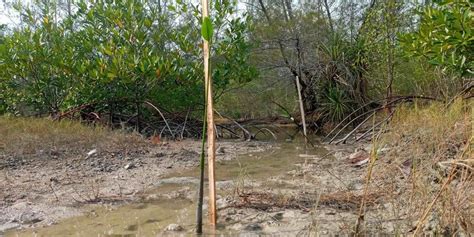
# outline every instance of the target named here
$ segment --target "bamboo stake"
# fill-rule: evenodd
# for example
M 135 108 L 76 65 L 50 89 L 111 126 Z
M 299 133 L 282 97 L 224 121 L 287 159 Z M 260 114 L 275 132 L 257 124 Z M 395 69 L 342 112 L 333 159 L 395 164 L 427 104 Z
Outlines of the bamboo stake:
M 215 227 L 217 222 L 216 207 L 216 199 L 215 176 L 215 130 L 213 112 L 212 84 L 212 80 L 210 76 L 210 72 L 209 55 L 210 57 L 209 41 L 203 38 L 204 73 L 205 75 L 205 86 L 207 89 L 206 93 L 207 101 L 207 124 L 208 154 L 208 167 L 209 201 L 209 222 L 211 226 Z M 201 0 L 202 8 L 202 19 L 209 17 L 209 5 L 208 0 Z
M 305 140 L 305 144 L 308 143 L 307 132 L 306 128 L 305 113 L 303 105 L 302 97 L 301 92 L 301 87 L 300 83 L 299 78 L 300 77 L 296 76 L 296 80 L 297 88 L 298 92 L 299 104 L 301 115 L 303 126 L 303 132 Z

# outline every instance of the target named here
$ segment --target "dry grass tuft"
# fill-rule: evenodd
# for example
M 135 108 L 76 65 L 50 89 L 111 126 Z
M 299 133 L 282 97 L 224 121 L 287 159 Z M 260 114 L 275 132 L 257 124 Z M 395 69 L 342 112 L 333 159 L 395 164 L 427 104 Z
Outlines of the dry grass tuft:
M 292 195 L 274 194 L 270 192 L 249 192 L 239 194 L 237 202 L 231 206 L 238 208 L 251 208 L 264 211 L 276 209 L 297 209 L 307 211 L 309 211 L 312 206 L 313 202 L 310 198 L 298 197 Z
M 310 212 L 315 205 L 324 206 L 347 211 L 356 211 L 362 198 L 362 194 L 349 191 L 340 191 L 332 193 L 319 195 L 317 194 L 302 193 L 294 194 L 277 194 L 270 192 L 253 191 L 255 192 L 251 192 L 239 193 L 237 202 L 232 206 L 239 208 L 251 208 L 264 211 L 278 209 L 298 209 Z M 385 194 L 382 192 L 370 193 L 366 196 L 367 206 L 372 206 L 377 204 L 379 199 Z M 319 200 L 315 200 L 314 196 L 319 196 Z
M 43 118 L 28 118 L 6 117 L 0 117 L 0 155 L 25 158 L 31 157 L 42 156 L 62 157 L 77 154 L 85 154 L 92 149 L 96 149 L 102 152 L 127 152 L 135 150 L 145 146 L 146 142 L 140 135 L 118 131 L 113 131 L 107 128 L 99 126 L 87 126 L 76 121 L 65 120 L 59 121 L 53 121 Z
M 472 158 L 474 157 L 473 149 L 473 102 L 460 100 L 447 107 L 443 104 L 433 104 L 423 107 L 419 106 L 399 108 L 390 125 L 390 130 L 380 139 L 381 146 L 386 146 L 390 148 L 388 152 L 379 156 L 379 161 L 374 169 L 372 190 L 382 187 L 395 187 L 397 191 L 390 196 L 386 198 L 387 219 L 402 219 L 406 220 L 405 226 L 411 226 L 415 230 L 417 225 L 419 230 L 430 233 L 451 235 L 459 233 L 474 233 L 474 190 Z
M 313 198 L 291 195 L 275 194 L 271 192 L 259 192 L 251 192 L 239 193 L 237 202 L 231 207 L 242 208 L 250 208 L 265 211 L 278 209 L 298 209 L 302 210 L 309 211 L 312 206 L 314 202 Z
M 319 205 L 329 206 L 338 209 L 345 210 L 349 210 L 356 211 L 359 207 L 364 194 L 359 194 L 353 191 L 340 191 L 336 192 L 322 195 L 319 200 Z M 379 203 L 380 198 L 381 198 L 386 194 L 383 192 L 371 192 L 366 195 L 365 198 L 366 207 L 371 207 Z

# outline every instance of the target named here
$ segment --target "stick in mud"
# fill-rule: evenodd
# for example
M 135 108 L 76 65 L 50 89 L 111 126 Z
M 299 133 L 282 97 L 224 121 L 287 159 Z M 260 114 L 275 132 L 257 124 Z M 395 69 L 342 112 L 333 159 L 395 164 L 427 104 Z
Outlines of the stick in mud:
M 202 27 L 201 32 L 203 40 L 204 75 L 205 87 L 205 93 L 206 107 L 205 112 L 207 127 L 208 155 L 208 167 L 209 201 L 209 209 L 208 207 L 210 226 L 215 227 L 217 222 L 216 209 L 215 167 L 215 133 L 214 116 L 212 89 L 212 81 L 210 74 L 209 55 L 210 57 L 209 46 L 212 35 L 212 24 L 209 18 L 209 5 L 208 0 L 201 0 L 202 14 Z M 203 192 L 202 190 L 204 169 L 202 152 L 201 157 L 201 175 L 200 190 L 198 209 L 198 221 L 197 232 L 202 234 L 202 206 Z M 203 145 L 204 143 L 204 135 L 203 137 Z
M 299 100 L 299 104 L 301 115 L 303 126 L 303 132 L 305 140 L 305 144 L 308 143 L 307 133 L 306 128 L 305 113 L 302 98 L 301 91 L 301 87 L 300 83 L 299 78 L 300 77 L 296 76 L 296 81 L 298 93 Z

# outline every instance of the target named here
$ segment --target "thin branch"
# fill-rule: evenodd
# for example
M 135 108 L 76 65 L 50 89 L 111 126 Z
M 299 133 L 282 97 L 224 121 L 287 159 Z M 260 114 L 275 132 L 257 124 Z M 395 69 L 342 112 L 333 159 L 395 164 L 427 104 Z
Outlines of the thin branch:
M 150 106 L 156 110 L 162 118 L 164 121 L 172 137 L 174 138 L 175 136 L 170 127 L 166 119 L 161 111 L 154 105 L 150 102 L 149 101 L 145 101 L 144 103 Z

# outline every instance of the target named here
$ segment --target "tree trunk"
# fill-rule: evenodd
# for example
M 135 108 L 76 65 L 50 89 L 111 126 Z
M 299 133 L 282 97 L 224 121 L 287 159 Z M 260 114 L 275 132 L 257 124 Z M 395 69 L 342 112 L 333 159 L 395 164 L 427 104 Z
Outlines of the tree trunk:
M 327 0 L 324 0 L 324 3 L 326 10 L 327 15 L 330 28 L 332 33 L 334 33 L 334 28 L 332 19 L 329 5 Z
M 301 93 L 302 99 L 304 103 L 304 108 L 306 112 L 313 112 L 315 109 L 315 97 L 314 92 L 311 87 L 310 78 L 305 75 L 304 70 L 304 57 L 303 53 L 304 51 L 301 42 L 300 33 L 299 35 L 298 29 L 292 29 L 295 36 L 296 40 L 294 48 L 296 52 L 296 56 L 297 62 L 292 64 L 289 59 L 285 51 L 285 48 L 283 44 L 281 38 L 277 40 L 281 56 L 286 66 L 294 78 L 300 78 L 301 86 Z M 284 16 L 287 23 L 291 20 L 294 20 L 294 17 L 291 4 L 291 0 L 282 0 L 285 9 Z M 269 27 L 275 27 L 272 19 L 265 5 L 262 0 L 258 0 L 261 9 L 268 23 Z M 295 90 L 298 91 L 297 87 L 296 80 L 293 81 L 295 88 Z
M 72 1 L 74 0 L 68 0 L 67 3 L 67 10 L 68 16 L 69 18 L 72 14 L 71 8 L 72 6 Z
M 301 115 L 301 119 L 303 128 L 303 132 L 305 139 L 305 144 L 308 142 L 307 137 L 306 124 L 305 111 L 303 103 L 301 90 L 300 81 L 299 77 L 296 77 L 297 90 L 298 94 L 300 111 Z
M 385 17 L 386 34 L 387 56 L 387 74 L 386 97 L 386 103 L 390 102 L 392 95 L 392 88 L 394 77 L 394 64 L 393 60 L 394 54 L 394 47 L 393 42 L 394 40 L 392 35 L 395 27 L 394 28 L 395 15 L 394 11 L 395 5 L 394 7 L 395 2 L 389 1 L 386 6 L 387 10 Z M 387 108 L 388 113 L 390 113 L 392 109 Z

